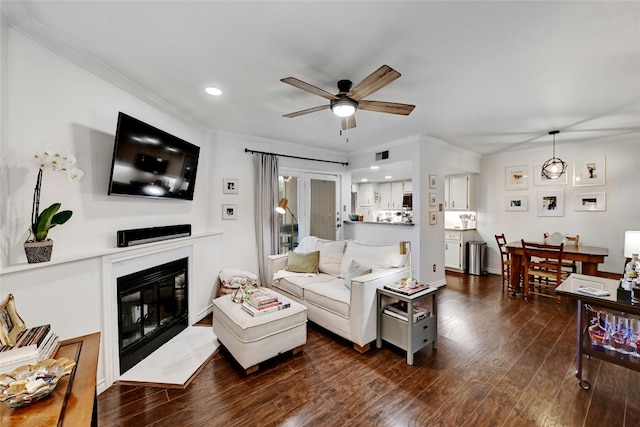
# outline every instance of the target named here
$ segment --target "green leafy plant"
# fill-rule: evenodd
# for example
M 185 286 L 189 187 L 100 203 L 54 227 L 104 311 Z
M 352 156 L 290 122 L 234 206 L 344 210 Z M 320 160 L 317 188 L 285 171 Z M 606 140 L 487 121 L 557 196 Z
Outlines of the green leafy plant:
M 84 175 L 83 171 L 74 167 L 76 160 L 72 154 L 62 155 L 57 152 L 46 150 L 43 154 L 34 156 L 38 163 L 39 169 L 33 199 L 30 234 L 28 241 L 42 241 L 47 240 L 49 230 L 57 225 L 61 225 L 67 222 L 72 216 L 72 211 L 68 210 L 60 211 L 61 203 L 55 202 L 40 213 L 39 210 L 43 173 L 45 171 L 58 171 L 66 174 L 72 182 L 78 180 Z

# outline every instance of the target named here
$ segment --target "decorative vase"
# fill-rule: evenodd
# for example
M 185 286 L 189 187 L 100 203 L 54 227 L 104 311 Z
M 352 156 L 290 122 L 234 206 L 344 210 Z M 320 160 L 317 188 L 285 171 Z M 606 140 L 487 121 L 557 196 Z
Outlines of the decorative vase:
M 46 262 L 50 261 L 52 253 L 53 245 L 53 240 L 48 239 L 44 241 L 26 241 L 24 244 L 25 253 L 27 258 L 28 263 L 35 263 Z

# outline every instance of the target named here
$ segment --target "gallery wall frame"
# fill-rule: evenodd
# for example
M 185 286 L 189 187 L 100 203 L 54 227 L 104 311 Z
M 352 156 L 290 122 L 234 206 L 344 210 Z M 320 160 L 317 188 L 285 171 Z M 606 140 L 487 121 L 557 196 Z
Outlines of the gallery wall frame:
M 521 195 L 519 196 L 505 196 L 505 211 L 528 211 L 528 195 Z
M 565 173 L 559 177 L 555 179 L 549 179 L 542 175 L 542 165 L 533 165 L 533 186 L 542 186 L 567 185 L 567 177 L 568 173 Z
M 222 219 L 225 220 L 233 220 L 237 219 L 237 204 L 223 204 L 222 207 Z
M 429 207 L 433 207 L 437 206 L 437 193 L 431 192 L 429 192 Z
M 517 166 L 509 166 L 505 168 L 505 190 L 526 190 L 528 187 L 528 165 L 521 165 Z
M 593 155 L 595 156 L 584 157 L 576 159 L 574 164 L 573 185 L 576 186 L 584 186 L 605 185 L 606 168 L 606 160 L 605 155 Z
M 232 178 L 223 178 L 223 193 L 226 194 L 238 194 L 239 192 L 239 184 L 238 179 Z
M 542 190 L 537 192 L 536 206 L 537 210 L 537 216 L 542 217 L 562 217 L 564 214 L 564 209 L 563 190 L 559 189 Z
M 437 211 L 429 211 L 429 225 L 436 225 L 437 223 Z
M 429 187 L 430 189 L 434 189 L 437 188 L 437 175 L 429 175 Z
M 587 211 L 591 212 L 596 211 L 606 211 L 606 192 L 595 192 L 593 193 L 579 193 L 575 194 L 574 205 L 574 211 Z

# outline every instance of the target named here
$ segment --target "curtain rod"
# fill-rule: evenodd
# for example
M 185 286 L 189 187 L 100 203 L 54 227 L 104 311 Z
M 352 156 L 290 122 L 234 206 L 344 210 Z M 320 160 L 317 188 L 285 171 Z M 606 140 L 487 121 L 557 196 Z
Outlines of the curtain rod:
M 330 163 L 339 164 L 344 166 L 348 166 L 348 162 L 343 162 L 327 160 L 317 159 L 312 158 L 295 156 L 283 154 L 272 153 L 252 150 L 245 148 L 245 153 L 248 152 L 254 154 L 266 154 L 278 156 L 305 160 Z

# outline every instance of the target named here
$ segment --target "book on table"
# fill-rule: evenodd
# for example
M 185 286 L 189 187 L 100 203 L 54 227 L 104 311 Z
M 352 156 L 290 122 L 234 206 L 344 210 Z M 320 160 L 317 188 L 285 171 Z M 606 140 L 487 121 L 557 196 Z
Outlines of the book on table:
M 16 339 L 16 344 L 13 346 L 0 346 L 0 373 L 7 373 L 25 365 L 35 364 L 43 360 L 51 357 L 57 351 L 59 339 L 48 324 L 36 327 L 27 329 L 21 332 Z
M 247 301 L 248 304 L 256 308 L 261 308 L 272 305 L 278 302 L 278 296 L 274 293 L 269 290 L 263 288 L 262 287 L 248 296 Z
M 398 283 L 394 283 L 390 284 L 383 285 L 385 289 L 400 293 L 404 295 L 412 295 L 428 288 L 428 285 L 424 284 L 418 284 L 414 287 L 409 287 L 404 284 Z
M 278 297 L 278 300 L 270 305 L 259 308 L 257 308 L 245 302 L 241 304 L 242 309 L 253 316 L 259 316 L 279 311 L 290 307 L 290 302 L 284 298 Z

